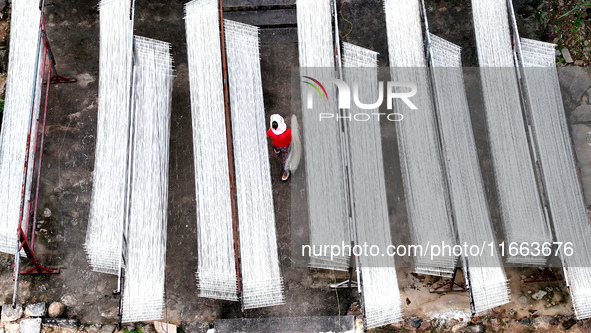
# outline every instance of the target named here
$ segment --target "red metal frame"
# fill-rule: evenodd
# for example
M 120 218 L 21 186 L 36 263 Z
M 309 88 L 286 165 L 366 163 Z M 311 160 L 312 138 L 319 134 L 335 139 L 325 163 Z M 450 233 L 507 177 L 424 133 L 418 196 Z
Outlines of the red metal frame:
M 528 278 L 524 279 L 524 283 L 545 282 L 554 282 L 559 281 L 563 279 L 562 275 L 556 275 L 548 268 L 544 268 L 544 269 L 541 273 L 536 276 L 532 278 Z
M 440 286 L 429 290 L 430 293 L 436 293 L 441 294 L 439 293 L 456 292 L 466 292 L 467 288 L 465 284 L 461 285 L 455 282 L 455 281 L 457 274 L 457 268 L 455 268 L 451 280 L 441 285 Z
M 21 195 L 21 205 L 17 230 L 19 242 L 18 253 L 22 250 L 26 253 L 27 257 L 32 261 L 34 267 L 17 272 L 24 275 L 37 274 L 55 274 L 59 273 L 59 269 L 51 269 L 41 266 L 36 258 L 34 249 L 35 239 L 35 233 L 37 222 L 37 214 L 44 144 L 50 85 L 53 83 L 65 83 L 76 82 L 76 79 L 71 79 L 58 75 L 55 66 L 55 61 L 46 35 L 45 24 L 45 14 L 42 8 L 40 27 L 40 33 L 43 45 L 43 60 L 41 70 L 42 74 L 41 81 L 45 86 L 45 94 L 40 101 L 44 107 L 43 112 L 43 121 L 40 125 L 40 119 L 31 122 L 27 139 L 27 155 L 25 159 L 24 170 L 24 180 Z M 28 215 L 24 216 L 26 185 L 26 180 L 28 177 L 29 153 L 31 146 L 31 135 L 35 135 L 33 147 L 33 169 L 37 168 L 35 186 L 34 208 L 31 212 L 31 202 L 26 203 Z M 33 220 L 31 226 L 29 223 L 32 214 Z M 24 218 L 25 219 L 24 230 L 22 223 Z M 31 110 L 31 115 L 34 111 L 35 105 Z M 40 138 L 40 144 L 37 143 Z
M 50 71 L 51 76 L 49 80 L 51 84 L 68 83 L 73 83 L 78 81 L 73 78 L 69 78 L 59 75 L 55 67 L 56 62 L 54 57 L 45 31 L 44 25 L 42 32 L 44 45 L 48 56 L 50 61 L 50 65 L 49 65 L 51 72 Z

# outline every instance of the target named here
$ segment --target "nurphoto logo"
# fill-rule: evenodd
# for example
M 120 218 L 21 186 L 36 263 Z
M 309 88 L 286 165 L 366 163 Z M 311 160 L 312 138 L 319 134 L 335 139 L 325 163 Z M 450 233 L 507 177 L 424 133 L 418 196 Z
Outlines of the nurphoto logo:
M 307 90 L 306 99 L 306 108 L 310 110 L 314 109 L 314 97 L 317 93 L 321 101 L 329 101 L 329 96 L 323 83 L 332 83 L 336 86 L 338 93 L 338 108 L 344 110 L 351 110 L 352 100 L 356 107 L 362 110 L 373 110 L 377 111 L 382 105 L 384 101 L 384 85 L 386 89 L 387 110 L 393 110 L 394 100 L 399 99 L 411 110 L 418 110 L 416 106 L 411 100 L 417 93 L 417 86 L 410 82 L 401 82 L 387 81 L 389 82 L 378 81 L 377 85 L 378 91 L 378 99 L 373 103 L 365 103 L 360 101 L 359 83 L 355 81 L 352 85 L 353 94 L 348 83 L 342 80 L 334 78 L 323 78 L 317 79 L 307 76 L 303 76 L 303 82 L 311 87 Z M 332 120 L 367 121 L 377 118 L 378 122 L 383 115 L 388 121 L 400 121 L 404 118 L 402 114 L 393 112 L 388 114 L 376 112 L 372 113 L 361 113 L 357 112 L 352 115 L 341 115 L 337 112 L 333 113 L 319 113 L 319 120 L 334 119 Z M 406 91 L 398 91 L 402 89 Z

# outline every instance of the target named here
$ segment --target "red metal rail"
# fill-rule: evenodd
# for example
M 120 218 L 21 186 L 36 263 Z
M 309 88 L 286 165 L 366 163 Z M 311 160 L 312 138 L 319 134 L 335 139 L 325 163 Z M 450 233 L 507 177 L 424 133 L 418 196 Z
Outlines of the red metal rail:
M 43 106 L 43 119 L 41 124 L 39 116 L 33 121 L 35 107 L 37 106 L 33 98 L 37 93 L 33 91 L 29 130 L 27 136 L 27 145 L 21 192 L 21 203 L 17 230 L 18 246 L 15 255 L 15 264 L 14 277 L 15 283 L 13 299 L 13 306 L 16 302 L 20 274 L 58 274 L 59 270 L 50 269 L 40 265 L 36 257 L 34 248 L 35 240 L 35 232 L 38 219 L 37 215 L 44 144 L 50 85 L 54 83 L 63 83 L 76 82 L 76 80 L 63 77 L 57 74 L 55 67 L 55 61 L 46 34 L 44 8 L 41 4 L 41 13 L 38 48 L 43 47 L 43 53 L 41 71 L 41 81 L 45 88 L 45 94 L 40 96 L 39 107 Z M 33 148 L 33 173 L 36 167 L 36 179 L 33 184 L 35 193 L 33 204 L 33 210 L 31 210 L 31 200 L 26 201 L 27 188 L 29 184 L 29 162 L 31 148 Z M 20 270 L 20 251 L 24 251 L 28 258 L 32 261 L 33 267 L 25 270 Z M 37 86 L 37 74 L 33 85 Z M 31 147 L 31 135 L 35 136 Z M 32 176 L 30 182 L 34 181 Z

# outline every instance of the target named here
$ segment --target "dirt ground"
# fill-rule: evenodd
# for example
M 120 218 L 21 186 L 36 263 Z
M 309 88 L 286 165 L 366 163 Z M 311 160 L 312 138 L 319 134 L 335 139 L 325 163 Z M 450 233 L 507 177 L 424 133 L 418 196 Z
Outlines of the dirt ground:
M 97 0 L 47 0 L 48 33 L 61 75 L 77 78 L 78 83 L 52 86 L 42 179 L 40 213 L 48 208 L 52 217 L 44 218 L 38 229 L 37 253 L 42 264 L 62 270 L 59 275 L 21 278 L 19 302 L 25 303 L 61 301 L 68 307 L 65 316 L 87 323 L 117 323 L 119 296 L 112 293 L 117 284 L 116 277 L 90 271 L 83 248 L 91 193 L 95 143 L 98 79 L 99 19 Z M 327 284 L 346 279 L 345 273 L 294 267 L 292 263 L 291 185 L 279 181 L 279 162 L 270 154 L 280 259 L 287 301 L 285 305 L 242 312 L 238 303 L 197 298 L 195 275 L 197 260 L 195 193 L 189 89 L 183 6 L 186 1 L 138 1 L 136 5 L 135 34 L 171 42 L 176 73 L 172 101 L 166 295 L 166 320 L 175 324 L 201 322 L 210 323 L 219 318 L 345 315 L 350 304 L 360 299 L 355 290 L 331 290 Z M 521 279 L 536 274 L 536 269 L 508 268 L 507 272 L 512 292 L 512 302 L 491 312 L 486 319 L 493 325 L 503 326 L 507 333 L 532 328 L 526 325 L 512 327 L 517 320 L 542 316 L 565 316 L 560 322 L 568 320 L 573 312 L 564 283 L 522 284 Z M 292 26 L 261 31 L 261 64 L 266 114 L 290 115 L 291 106 L 291 70 L 298 65 L 297 37 Z M 458 325 L 471 319 L 467 293 L 430 294 L 427 289 L 442 282 L 436 278 L 412 275 L 409 268 L 399 268 L 398 274 L 406 318 L 416 316 L 427 322 L 434 320 L 457 321 Z M 379 66 L 389 66 L 382 0 L 348 0 L 343 6 L 339 24 L 342 40 L 379 51 Z M 425 0 L 432 32 L 463 47 L 464 66 L 475 66 L 477 62 L 469 0 Z M 393 129 L 383 127 L 383 136 L 394 143 L 387 155 L 386 179 L 391 222 L 405 228 L 406 214 Z M 494 192 L 491 164 L 488 156 L 484 114 L 473 114 L 481 163 L 494 220 L 499 218 Z M 12 298 L 11 256 L 0 255 L 0 299 L 8 304 Z M 534 1 L 516 1 L 524 32 L 536 24 L 527 20 Z M 552 288 L 544 299 L 533 302 L 531 294 Z M 407 321 L 399 325 L 377 331 L 406 329 L 410 327 Z M 556 8 L 565 13 L 570 8 L 565 4 Z M 392 235 L 399 237 L 400 231 L 393 228 Z M 556 38 L 543 33 L 542 38 Z M 588 24 L 581 30 L 588 32 Z M 443 331 L 452 328 L 440 326 Z
M 90 323 L 116 323 L 119 297 L 111 292 L 116 288 L 116 277 L 90 271 L 83 249 L 91 191 L 94 156 L 98 82 L 99 17 L 96 1 L 55 0 L 47 2 L 48 33 L 61 75 L 78 78 L 78 83 L 52 86 L 43 169 L 41 211 L 48 207 L 53 215 L 41 223 L 38 232 L 37 253 L 42 264 L 62 270 L 58 276 L 22 277 L 19 303 L 62 301 L 67 307 L 66 316 Z M 344 278 L 343 274 L 290 267 L 289 254 L 290 223 L 287 216 L 289 211 L 289 186 L 278 180 L 279 166 L 276 160 L 271 161 L 274 183 L 273 188 L 282 272 L 285 283 L 287 305 L 247 311 L 242 314 L 238 303 L 198 298 L 195 277 L 197 259 L 195 195 L 189 90 L 183 10 L 184 1 L 139 3 L 136 7 L 135 34 L 171 42 L 176 76 L 173 89 L 171 133 L 166 296 L 166 321 L 178 324 L 182 322 L 212 322 L 217 318 L 300 316 L 311 315 L 333 315 L 343 313 L 356 296 L 350 290 L 330 291 L 328 283 Z M 267 44 L 262 41 L 261 53 L 266 112 L 288 115 L 290 107 L 290 68 L 297 66 L 297 45 L 280 43 Z M 12 295 L 11 256 L 2 256 L 0 291 L 4 303 L 9 303 Z
M 588 66 L 591 62 L 591 42 L 589 39 L 591 32 L 591 2 L 582 0 L 563 0 L 543 1 L 540 0 L 536 1 L 519 1 L 526 4 L 520 8 L 522 20 L 520 30 L 525 37 L 542 40 L 556 44 L 559 51 L 557 60 L 559 65 L 574 64 L 578 66 Z M 563 50 L 567 49 L 572 59 L 570 61 Z

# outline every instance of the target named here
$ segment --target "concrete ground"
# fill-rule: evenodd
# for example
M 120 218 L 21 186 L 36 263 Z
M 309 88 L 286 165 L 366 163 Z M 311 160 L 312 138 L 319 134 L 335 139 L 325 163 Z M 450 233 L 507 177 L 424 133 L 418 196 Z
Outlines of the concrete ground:
M 98 79 L 99 21 L 97 0 L 47 0 L 48 33 L 61 75 L 78 78 L 78 83 L 52 86 L 42 179 L 40 213 L 49 208 L 52 217 L 44 218 L 38 229 L 37 253 L 42 264 L 62 270 L 59 275 L 22 278 L 19 302 L 26 303 L 61 301 L 68 307 L 65 316 L 89 323 L 117 323 L 119 296 L 112 293 L 117 284 L 116 277 L 90 271 L 83 249 L 91 194 L 95 143 Z M 174 323 L 210 323 L 219 318 L 237 318 L 344 315 L 351 304 L 359 298 L 355 290 L 331 290 L 327 284 L 347 278 L 345 273 L 294 267 L 292 263 L 291 185 L 279 181 L 279 162 L 270 154 L 280 260 L 287 300 L 286 305 L 242 312 L 238 303 L 198 298 L 195 277 L 197 260 L 195 196 L 188 72 L 182 1 L 136 2 L 136 34 L 170 42 L 176 71 L 172 104 L 166 296 L 166 321 Z M 277 0 L 282 11 L 275 16 L 261 14 L 261 62 L 266 114 L 291 114 L 291 69 L 298 66 L 298 50 L 290 2 Z M 535 269 L 508 268 L 507 273 L 512 290 L 512 303 L 495 310 L 504 318 L 517 319 L 536 316 L 571 315 L 572 307 L 563 283 L 522 284 L 521 279 L 537 273 Z M 429 286 L 442 282 L 432 277 L 414 276 L 409 268 L 399 268 L 399 285 L 402 291 L 405 317 L 417 316 L 427 321 L 433 318 L 462 321 L 469 318 L 469 301 L 466 293 L 437 295 L 428 293 Z M 382 0 L 348 0 L 344 6 L 339 24 L 342 40 L 379 51 L 379 66 L 389 66 Z M 477 65 L 469 0 L 426 0 L 432 32 L 462 46 L 464 66 Z M 591 148 L 581 143 L 582 134 L 591 130 L 591 110 L 584 106 L 589 104 L 589 87 L 580 95 L 563 86 L 587 197 L 591 198 L 591 173 L 587 162 L 591 162 Z M 388 201 L 394 236 L 405 239 L 405 228 L 406 212 L 397 158 L 394 129 L 382 127 L 383 137 L 393 143 L 393 150 L 388 152 L 386 174 Z M 483 113 L 474 112 L 472 118 L 493 218 L 499 218 L 496 202 Z M 0 299 L 8 304 L 12 296 L 11 256 L 0 255 Z M 552 288 L 547 297 L 538 301 L 532 300 L 531 293 Z M 229 1 L 237 12 L 252 1 Z M 252 16 L 233 12 L 233 19 L 253 20 Z

